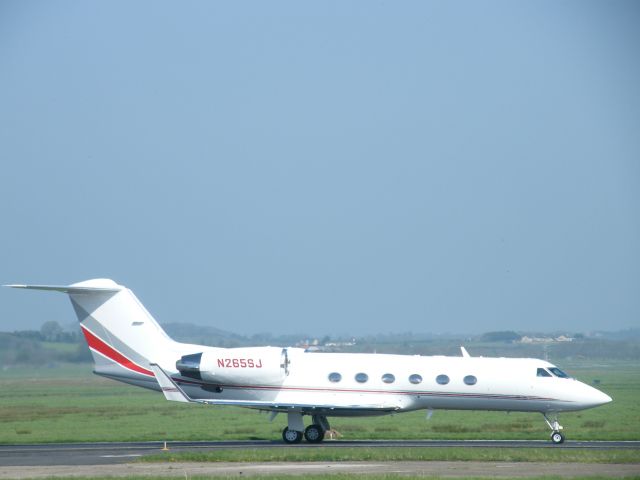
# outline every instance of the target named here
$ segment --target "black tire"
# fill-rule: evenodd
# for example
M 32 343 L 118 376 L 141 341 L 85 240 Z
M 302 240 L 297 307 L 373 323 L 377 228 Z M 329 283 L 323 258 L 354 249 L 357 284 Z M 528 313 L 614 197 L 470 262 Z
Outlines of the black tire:
M 311 424 L 305 429 L 304 436 L 307 442 L 312 443 L 319 443 L 323 441 L 325 433 L 323 428 L 319 425 L 315 424 Z
M 552 443 L 557 444 L 562 444 L 565 440 L 565 438 L 563 434 L 557 431 L 556 431 L 551 434 L 551 439 Z
M 303 437 L 302 432 L 291 430 L 287 427 L 285 427 L 282 433 L 282 437 L 285 443 L 290 444 L 296 444 L 301 442 Z

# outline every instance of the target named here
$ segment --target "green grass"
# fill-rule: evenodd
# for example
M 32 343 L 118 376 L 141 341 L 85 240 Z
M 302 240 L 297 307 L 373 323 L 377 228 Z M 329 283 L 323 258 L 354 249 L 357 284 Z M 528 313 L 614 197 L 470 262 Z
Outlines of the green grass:
M 130 386 L 92 375 L 90 365 L 73 365 L 62 368 L 10 369 L 0 372 L 0 444 L 63 442 L 108 441 L 247 440 L 255 439 L 278 440 L 287 417 L 280 414 L 271 424 L 265 414 L 240 408 L 207 406 L 167 402 L 161 394 Z M 493 412 L 436 411 L 431 420 L 426 420 L 424 411 L 377 418 L 330 418 L 333 427 L 340 433 L 343 440 L 380 439 L 548 439 L 549 431 L 539 414 Z M 571 373 L 589 383 L 596 379 L 600 381 L 598 387 L 615 398 L 613 403 L 594 409 L 561 415 L 561 420 L 569 440 L 640 440 L 640 370 L 638 363 L 618 363 L 604 365 L 566 366 Z
M 441 448 L 373 448 L 365 447 L 357 448 L 345 447 L 297 448 L 284 448 L 236 449 L 209 451 L 169 452 L 141 457 L 138 461 L 147 463 L 166 462 L 300 462 L 374 461 L 378 462 L 399 461 L 472 461 L 495 462 L 537 462 L 554 463 L 563 462 L 594 463 L 640 463 L 640 454 L 635 450 L 577 450 L 542 448 L 465 448 L 461 447 Z

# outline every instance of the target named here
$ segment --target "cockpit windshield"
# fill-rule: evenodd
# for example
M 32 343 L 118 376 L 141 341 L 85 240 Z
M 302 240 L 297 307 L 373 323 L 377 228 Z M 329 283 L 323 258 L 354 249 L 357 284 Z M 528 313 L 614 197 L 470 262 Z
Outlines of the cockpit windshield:
M 537 371 L 537 377 L 552 377 L 552 376 L 546 369 L 542 368 L 538 368 Z
M 571 377 L 557 367 L 551 367 L 547 369 L 556 376 L 560 378 L 571 378 Z

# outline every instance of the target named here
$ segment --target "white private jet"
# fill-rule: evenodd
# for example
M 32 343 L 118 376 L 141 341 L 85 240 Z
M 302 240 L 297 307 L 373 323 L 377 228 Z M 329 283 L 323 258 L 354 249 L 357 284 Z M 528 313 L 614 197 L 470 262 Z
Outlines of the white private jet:
M 375 354 L 314 353 L 298 348 L 261 347 L 220 348 L 175 342 L 169 337 L 130 290 L 108 279 L 95 279 L 67 286 L 8 285 L 17 288 L 58 291 L 68 294 L 95 362 L 94 373 L 123 382 L 163 392 L 167 400 L 215 405 L 231 405 L 272 412 L 272 418 L 280 412 L 287 413 L 288 423 L 281 434 L 286 443 L 298 443 L 304 438 L 311 443 L 320 443 L 329 429 L 328 417 L 371 416 L 425 409 L 491 410 L 502 411 L 541 412 L 552 432 L 552 443 L 560 444 L 565 440 L 557 416 L 559 412 L 587 409 L 611 402 L 612 398 L 596 389 L 572 378 L 555 366 L 543 360 L 523 358 L 493 358 L 471 357 L 463 347 L 461 357 Z M 313 422 L 305 428 L 303 416 L 310 416 Z

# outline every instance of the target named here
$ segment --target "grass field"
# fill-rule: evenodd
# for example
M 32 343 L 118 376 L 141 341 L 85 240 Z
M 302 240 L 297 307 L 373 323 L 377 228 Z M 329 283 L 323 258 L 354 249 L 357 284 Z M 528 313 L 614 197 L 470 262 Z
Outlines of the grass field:
M 296 462 L 372 461 L 380 462 L 399 461 L 468 461 L 491 462 L 598 463 L 640 463 L 640 456 L 636 450 L 573 450 L 542 448 L 472 448 L 456 447 L 434 448 L 377 448 L 323 447 L 321 448 L 276 448 L 180 452 L 175 453 L 170 451 L 142 457 L 138 461 L 143 462 Z
M 61 368 L 11 369 L 0 372 L 0 444 L 99 441 L 143 441 L 279 439 L 287 418 L 281 414 L 270 424 L 266 415 L 255 411 L 236 408 L 192 405 L 165 401 L 161 394 L 122 384 L 92 375 L 90 365 L 74 365 Z M 332 419 L 332 426 L 346 439 L 548 439 L 549 432 L 540 415 L 511 413 L 436 411 L 432 419 L 426 421 L 424 411 L 377 418 L 353 419 Z M 562 415 L 561 420 L 569 440 L 640 440 L 640 369 L 637 363 L 616 363 L 565 366 L 572 374 L 589 383 L 599 380 L 598 387 L 613 397 L 613 403 L 594 409 Z

